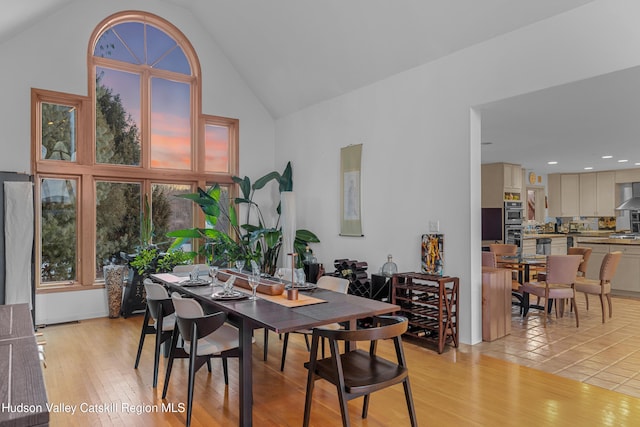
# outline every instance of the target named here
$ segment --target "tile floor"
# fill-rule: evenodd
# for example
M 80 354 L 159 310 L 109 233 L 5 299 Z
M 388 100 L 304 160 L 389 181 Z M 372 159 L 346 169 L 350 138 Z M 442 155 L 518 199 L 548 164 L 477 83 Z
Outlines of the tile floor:
M 549 317 L 547 328 L 542 327 L 542 314 L 537 310 L 531 310 L 527 319 L 520 318 L 517 306 L 512 312 L 512 327 L 511 334 L 500 339 L 467 347 L 462 351 L 480 352 L 487 355 L 519 364 L 640 398 L 640 300 L 613 296 L 613 318 L 607 318 L 605 324 L 601 324 L 601 311 L 598 297 L 589 296 L 590 310 L 586 311 L 584 295 L 578 295 L 578 303 L 580 326 L 576 328 L 574 314 L 566 312 L 563 318 L 556 318 L 554 313 Z

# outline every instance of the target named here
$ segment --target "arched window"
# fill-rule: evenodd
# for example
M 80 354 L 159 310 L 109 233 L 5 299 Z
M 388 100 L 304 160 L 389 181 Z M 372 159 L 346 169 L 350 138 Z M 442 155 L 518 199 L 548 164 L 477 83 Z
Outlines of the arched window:
M 237 169 L 237 120 L 201 114 L 201 83 L 199 62 L 193 47 L 182 33 L 166 20 L 147 13 L 129 11 L 110 16 L 97 26 L 90 39 L 88 53 L 89 97 L 84 97 L 36 89 L 32 90 L 32 107 L 35 129 L 32 156 L 36 176 L 39 226 L 37 230 L 38 265 L 42 266 L 38 281 L 38 287 L 68 288 L 97 284 L 102 278 L 102 266 L 122 252 L 132 254 L 141 243 L 140 224 L 145 200 L 149 202 L 154 226 L 153 242 L 160 245 L 167 244 L 166 231 L 190 227 L 199 218 L 190 201 L 174 197 L 218 181 L 228 193 Z

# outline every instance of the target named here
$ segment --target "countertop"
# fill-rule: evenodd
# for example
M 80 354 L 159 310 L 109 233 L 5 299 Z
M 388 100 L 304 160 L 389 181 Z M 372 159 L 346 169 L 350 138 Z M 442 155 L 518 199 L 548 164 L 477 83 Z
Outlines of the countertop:
M 623 245 L 636 246 L 640 246 L 640 239 L 627 239 L 605 238 L 595 238 L 593 239 L 581 239 L 580 245 L 587 244 L 610 244 Z
M 585 231 L 577 233 L 525 233 L 523 238 L 526 239 L 551 238 L 561 238 L 570 236 L 575 237 L 607 237 L 612 234 L 616 232 L 615 230 L 593 230 L 589 231 Z

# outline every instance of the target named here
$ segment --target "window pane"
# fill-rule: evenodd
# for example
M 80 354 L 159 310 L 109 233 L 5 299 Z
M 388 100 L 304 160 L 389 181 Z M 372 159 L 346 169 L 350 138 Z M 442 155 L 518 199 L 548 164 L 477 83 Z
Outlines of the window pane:
M 76 133 L 77 111 L 75 107 L 64 105 L 46 103 L 42 103 L 41 106 L 42 115 L 41 120 L 42 129 L 41 142 L 42 140 L 41 155 L 42 159 L 76 161 Z
M 100 181 L 96 183 L 96 279 L 103 279 L 102 267 L 114 258 L 117 258 L 120 252 L 133 253 L 140 244 L 141 198 L 141 185 L 136 183 L 108 182 Z
M 151 26 L 147 25 L 147 63 L 154 68 L 177 72 L 180 73 L 190 75 L 191 71 L 189 64 L 181 48 L 177 46 L 177 42 L 163 31 Z
M 41 283 L 76 280 L 77 240 L 77 184 L 76 180 L 46 178 L 41 180 L 41 221 L 40 225 L 41 231 Z
M 209 125 L 205 125 L 205 170 L 208 172 L 229 172 L 229 150 L 230 146 L 229 139 L 229 129 L 223 126 Z
M 193 191 L 191 185 L 177 184 L 152 184 L 152 215 L 154 235 L 154 243 L 164 248 L 168 246 L 169 242 L 166 233 L 170 231 L 189 228 L 193 228 L 193 211 L 194 203 L 190 200 L 176 197 L 174 195 L 192 193 Z M 187 245 L 183 248 L 190 251 L 191 245 Z
M 96 88 L 96 163 L 102 163 L 128 165 L 140 165 L 140 76 L 136 74 L 97 67 L 96 72 L 97 77 Z
M 159 78 L 153 78 L 151 84 L 151 166 L 155 168 L 190 169 L 191 167 L 190 85 Z
M 133 64 L 142 64 L 144 60 L 144 51 L 143 42 L 144 38 L 143 31 L 143 23 L 120 23 L 103 33 L 97 42 L 94 49 L 94 56 L 112 59 Z

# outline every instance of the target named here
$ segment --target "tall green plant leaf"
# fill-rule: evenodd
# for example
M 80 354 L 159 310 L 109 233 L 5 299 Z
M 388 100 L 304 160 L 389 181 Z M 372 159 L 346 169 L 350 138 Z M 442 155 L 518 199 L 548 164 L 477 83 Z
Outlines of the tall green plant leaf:
M 245 199 L 250 199 L 251 188 L 251 184 L 250 179 L 246 176 L 243 178 L 238 177 L 233 175 L 232 180 L 237 184 L 238 184 L 242 194 Z
M 288 191 L 293 191 L 292 170 L 291 164 L 292 163 L 288 162 L 282 174 L 279 179 L 279 192 Z
M 279 181 L 280 179 L 280 174 L 274 171 L 269 173 L 255 181 L 253 185 L 253 189 L 256 190 L 262 189 L 268 182 L 272 180 Z

